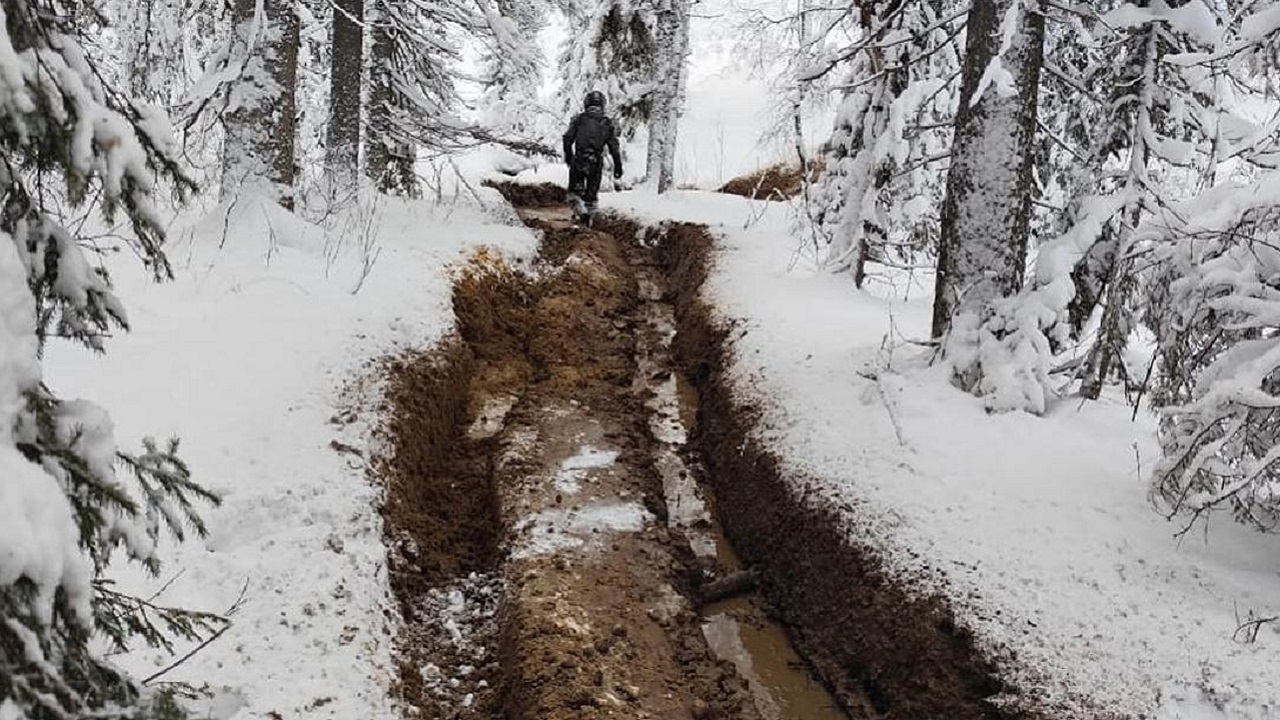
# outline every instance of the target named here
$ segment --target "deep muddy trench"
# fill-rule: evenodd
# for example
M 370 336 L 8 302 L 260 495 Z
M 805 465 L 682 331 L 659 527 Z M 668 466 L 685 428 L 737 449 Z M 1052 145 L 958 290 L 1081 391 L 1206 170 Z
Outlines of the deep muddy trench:
M 390 575 L 403 629 L 398 640 L 398 697 L 407 715 L 426 718 L 625 718 L 809 720 L 852 718 L 1015 718 L 987 701 L 1001 689 L 941 606 L 886 587 L 866 558 L 844 544 L 832 520 L 787 494 L 768 457 L 749 440 L 750 409 L 733 406 L 723 382 L 725 344 L 696 295 L 709 261 L 710 238 L 687 224 L 646 230 L 623 218 L 605 216 L 593 230 L 570 227 L 566 208 L 505 188 L 527 223 L 542 233 L 541 259 L 531 273 L 518 273 L 482 252 L 458 274 L 453 295 L 460 336 L 443 350 L 393 361 L 389 368 L 387 451 L 378 471 L 388 486 L 385 513 Z

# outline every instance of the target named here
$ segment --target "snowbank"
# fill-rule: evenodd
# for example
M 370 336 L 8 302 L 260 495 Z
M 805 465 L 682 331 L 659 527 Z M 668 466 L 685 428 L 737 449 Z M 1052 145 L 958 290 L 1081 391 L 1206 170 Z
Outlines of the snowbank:
M 520 260 L 532 256 L 536 241 L 524 228 L 502 225 L 476 207 L 440 207 L 383 200 L 332 218 L 326 230 L 273 207 L 248 201 L 174 226 L 168 251 L 177 281 L 156 286 L 130 256 L 109 263 L 135 329 L 109 341 L 105 357 L 56 344 L 48 349 L 45 378 L 65 397 L 90 396 L 111 411 L 122 447 L 133 448 L 144 435 L 182 437 L 182 453 L 197 480 L 224 496 L 224 506 L 208 514 L 210 537 L 167 552 L 168 563 L 158 583 L 135 575 L 120 578 L 127 588 L 160 603 L 225 613 L 244 594 L 230 631 L 163 679 L 217 684 L 212 717 L 265 717 L 272 713 L 341 718 L 393 718 L 387 690 L 392 680 L 388 591 L 376 489 L 366 479 L 364 458 L 334 448 L 365 448 L 374 414 L 340 415 L 342 389 L 366 373 L 368 361 L 405 348 L 428 348 L 453 327 L 447 268 L 482 241 Z M 158 653 L 140 652 L 115 660 L 143 678 L 173 661 Z M 369 404 L 378 392 L 366 384 L 354 399 Z
M 737 391 L 765 407 L 763 435 L 780 456 L 789 475 L 809 484 L 834 507 L 857 508 L 848 529 L 881 548 L 897 572 L 926 591 L 943 593 L 1024 693 L 1040 699 L 1065 718 L 1154 717 L 1163 720 L 1272 717 L 1280 707 L 1280 626 L 1264 623 L 1253 642 L 1236 629 L 1249 618 L 1280 615 L 1280 538 L 1261 536 L 1223 520 L 1176 540 L 1177 524 L 1168 522 L 1148 504 L 1145 476 L 1157 456 L 1153 419 L 1144 411 L 1132 422 L 1129 409 L 1119 398 L 1093 403 L 1061 402 L 1042 417 L 1019 414 L 987 415 L 980 401 L 954 389 L 906 340 L 928 337 L 932 278 L 897 279 L 894 292 L 858 292 L 848 279 L 817 274 L 796 261 L 801 240 L 792 236 L 786 207 L 711 194 L 676 193 L 664 198 L 625 193 L 604 196 L 604 203 L 655 220 L 671 218 L 711 224 L 721 235 L 715 269 L 703 292 L 725 320 L 733 320 Z

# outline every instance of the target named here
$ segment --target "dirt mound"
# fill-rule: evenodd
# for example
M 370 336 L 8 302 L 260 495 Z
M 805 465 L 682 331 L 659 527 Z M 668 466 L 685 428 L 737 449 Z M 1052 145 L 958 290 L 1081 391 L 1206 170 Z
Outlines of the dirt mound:
M 458 329 L 462 339 L 478 360 L 489 361 L 522 357 L 528 346 L 536 288 L 533 282 L 510 267 L 498 256 L 482 248 L 455 274 L 452 303 Z
M 392 567 L 392 582 L 398 594 L 412 595 L 424 585 L 490 567 L 496 542 L 491 502 L 487 504 L 484 469 L 453 452 L 465 420 L 467 394 L 473 362 L 470 349 L 455 341 L 438 352 L 401 358 L 387 363 L 390 417 L 387 429 L 394 450 L 381 474 L 388 489 L 384 509 L 385 531 L 401 553 Z M 470 485 L 482 488 L 476 492 Z
M 383 512 L 391 586 L 400 607 L 402 629 L 397 639 L 398 699 L 405 707 L 438 719 L 493 717 L 500 713 L 502 674 L 498 662 L 499 605 L 504 592 L 498 570 L 501 558 L 497 489 L 493 482 L 493 439 L 469 435 L 469 425 L 485 411 L 473 406 L 477 393 L 495 395 L 526 382 L 530 365 L 502 361 L 523 356 L 528 343 L 532 282 L 481 250 L 455 277 L 453 301 L 460 336 L 432 352 L 407 355 L 386 362 L 385 435 L 390 454 L 377 462 L 376 473 L 386 488 Z
M 803 177 L 799 164 L 791 164 L 779 163 L 733 179 L 723 185 L 718 192 L 752 198 L 771 200 L 785 200 L 799 195 L 803 189 Z M 814 182 L 821 176 L 822 166 L 815 161 L 810 163 L 809 181 Z
M 456 339 L 435 352 L 409 355 L 385 363 L 387 382 L 384 432 L 391 455 L 378 461 L 376 473 L 386 488 L 383 509 L 390 584 L 400 610 L 401 629 L 396 645 L 397 678 L 396 698 L 407 707 L 423 708 L 431 717 L 452 718 L 458 699 L 441 693 L 439 683 L 448 680 L 424 675 L 423 668 L 476 666 L 476 678 L 499 679 L 495 660 L 449 643 L 449 628 L 443 627 L 441 609 L 449 606 L 449 585 L 491 570 L 496 562 L 498 533 L 486 456 L 480 449 L 462 442 L 461 434 L 466 422 L 468 390 L 475 364 L 473 352 Z
M 507 181 L 484 181 L 484 185 L 498 190 L 512 205 L 522 208 L 561 206 L 566 203 L 566 188 L 551 183 L 529 184 Z

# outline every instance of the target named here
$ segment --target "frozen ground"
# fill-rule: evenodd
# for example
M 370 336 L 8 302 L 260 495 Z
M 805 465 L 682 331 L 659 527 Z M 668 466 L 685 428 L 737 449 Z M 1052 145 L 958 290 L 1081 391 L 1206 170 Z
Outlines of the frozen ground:
M 110 410 L 121 446 L 136 447 L 143 435 L 182 437 L 182 453 L 197 480 L 224 495 L 223 507 L 207 513 L 211 536 L 167 553 L 168 565 L 158 582 L 128 575 L 120 580 L 145 598 L 168 583 L 155 602 L 223 613 L 245 592 L 230 631 L 163 679 L 215 684 L 214 717 L 292 717 L 377 718 L 394 716 L 386 693 L 391 679 L 387 579 L 376 491 L 365 476 L 365 459 L 342 447 L 366 448 L 372 415 L 358 408 L 376 399 L 377 387 L 343 388 L 369 374 L 366 362 L 404 348 L 429 348 L 452 328 L 448 267 L 483 242 L 518 260 L 531 256 L 535 240 L 525 228 L 505 226 L 473 205 L 434 207 L 386 201 L 337 217 L 323 229 L 276 209 L 248 203 L 228 216 L 220 210 L 175 227 L 169 252 L 178 278 L 172 283 L 152 285 L 131 256 L 109 262 L 133 324 L 133 333 L 112 339 L 102 358 L 56 344 L 47 352 L 46 379 L 64 397 L 88 396 Z M 114 659 L 144 678 L 172 661 L 158 654 L 141 652 Z M 377 259 L 358 292 L 366 256 Z
M 1001 657 L 1022 689 L 1082 719 L 1117 713 L 1168 720 L 1262 719 L 1280 713 L 1280 626 L 1264 624 L 1252 643 L 1235 631 L 1250 617 L 1273 617 L 1280 608 L 1280 538 L 1261 536 L 1223 520 L 1176 540 L 1180 526 L 1161 517 L 1148 502 L 1145 475 L 1156 457 L 1153 420 L 1144 410 L 1133 422 L 1121 398 L 1086 404 L 1064 399 L 1042 418 L 1023 414 L 987 415 L 980 402 L 952 388 L 908 340 L 928 336 L 930 278 L 860 293 L 847 279 L 814 273 L 797 250 L 785 207 L 702 193 L 677 193 L 663 199 L 625 193 L 606 196 L 606 204 L 648 217 L 709 223 L 721 233 L 715 268 L 704 292 L 725 321 L 736 323 L 733 335 L 737 391 L 766 409 L 762 434 L 798 483 L 812 484 L 826 503 L 850 509 L 848 530 L 880 547 L 898 573 L 924 590 L 944 593 L 986 646 Z

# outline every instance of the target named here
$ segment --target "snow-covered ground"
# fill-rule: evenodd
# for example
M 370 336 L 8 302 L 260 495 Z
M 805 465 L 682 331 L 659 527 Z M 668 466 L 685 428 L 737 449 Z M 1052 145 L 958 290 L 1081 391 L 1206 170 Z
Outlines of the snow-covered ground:
M 1264 624 L 1252 643 L 1235 631 L 1246 620 L 1280 615 L 1280 541 L 1221 520 L 1176 540 L 1181 525 L 1164 520 L 1148 501 L 1145 475 L 1156 458 L 1153 418 L 1144 410 L 1132 421 L 1130 408 L 1119 397 L 1088 404 L 1064 399 L 1042 418 L 1020 413 L 987 415 L 980 401 L 953 388 L 910 340 L 928 337 L 931 279 L 861 292 L 848 279 L 812 272 L 798 256 L 786 206 L 689 191 L 661 199 L 635 194 L 608 195 L 605 204 L 647 217 L 709 223 L 720 235 L 715 267 L 704 293 L 723 319 L 734 321 L 734 380 L 737 391 L 765 409 L 762 437 L 781 458 L 788 475 L 811 484 L 835 507 L 857 507 L 848 531 L 881 548 L 901 577 L 916 579 L 923 590 L 944 593 L 984 644 L 1009 664 L 1021 688 L 1084 719 L 1114 712 L 1162 720 L 1261 719 L 1280 713 L 1280 625 Z
M 182 454 L 197 481 L 224 495 L 223 507 L 206 513 L 211 535 L 167 552 L 168 565 L 158 581 L 128 574 L 119 579 L 145 598 L 163 587 L 156 603 L 225 613 L 244 592 L 230 631 L 162 679 L 214 686 L 213 717 L 284 717 L 393 718 L 387 691 L 392 678 L 388 588 L 376 489 L 365 475 L 365 459 L 331 446 L 332 441 L 365 448 L 374 413 L 345 414 L 344 386 L 370 374 L 367 362 L 405 348 L 428 349 L 453 327 L 448 269 L 481 242 L 523 261 L 536 249 L 532 234 L 466 202 L 437 207 L 386 200 L 349 211 L 320 228 L 275 208 L 247 202 L 233 212 L 192 213 L 172 229 L 169 254 L 178 278 L 169 284 L 154 285 L 131 256 L 109 262 L 134 330 L 110 341 L 104 357 L 56 344 L 48 348 L 45 379 L 65 398 L 88 397 L 110 410 L 121 446 L 135 448 L 145 435 L 182 437 Z M 142 679 L 173 661 L 163 654 L 139 652 L 116 660 Z M 345 394 L 357 404 L 376 400 L 376 386 Z M 365 257 L 377 257 L 361 285 Z M 497 193 L 485 195 L 502 209 Z

